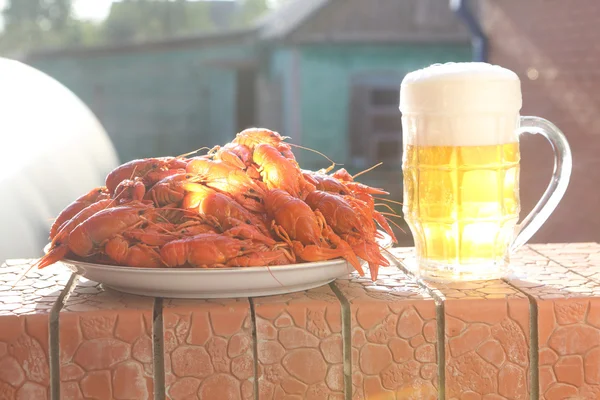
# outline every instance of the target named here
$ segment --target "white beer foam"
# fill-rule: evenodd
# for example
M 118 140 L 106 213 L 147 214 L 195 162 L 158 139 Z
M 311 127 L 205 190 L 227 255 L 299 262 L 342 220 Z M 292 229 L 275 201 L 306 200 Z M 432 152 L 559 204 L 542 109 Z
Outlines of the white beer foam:
M 404 141 L 408 144 L 431 145 L 478 146 L 517 142 L 516 128 L 519 122 L 519 114 L 522 104 L 520 80 L 514 72 L 502 67 L 485 63 L 457 63 L 437 64 L 409 73 L 401 83 L 400 108 L 402 112 Z

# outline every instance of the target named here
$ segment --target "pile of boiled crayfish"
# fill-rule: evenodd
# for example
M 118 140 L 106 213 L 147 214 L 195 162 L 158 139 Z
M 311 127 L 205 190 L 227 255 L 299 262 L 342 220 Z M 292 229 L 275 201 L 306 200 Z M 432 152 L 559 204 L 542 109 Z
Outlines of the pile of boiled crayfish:
M 384 195 L 388 192 L 359 183 L 343 168 L 329 174 L 329 170 L 312 171 L 300 169 L 288 142 L 275 131 L 253 128 L 241 131 L 231 143 L 213 148 L 206 155 L 152 158 L 129 161 L 108 174 L 104 187 L 96 188 L 77 199 L 60 213 L 51 227 L 49 249 L 36 265 L 42 268 L 68 257 L 98 263 L 149 268 L 186 267 L 211 268 L 283 265 L 301 262 L 320 261 L 343 257 L 363 276 L 359 257 L 368 263 L 372 280 L 376 279 L 379 266 L 389 264 L 376 241 L 381 235 L 377 223 L 396 241 L 393 233 L 383 213 L 376 211 L 373 195 Z

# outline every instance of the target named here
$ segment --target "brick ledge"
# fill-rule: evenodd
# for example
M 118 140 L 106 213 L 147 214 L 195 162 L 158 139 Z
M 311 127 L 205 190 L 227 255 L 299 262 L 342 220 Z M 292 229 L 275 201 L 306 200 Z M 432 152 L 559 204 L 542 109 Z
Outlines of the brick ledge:
M 356 275 L 317 289 L 287 295 L 235 300 L 167 300 L 133 296 L 103 290 L 97 283 L 74 278 L 61 265 L 29 273 L 12 292 L 9 285 L 30 260 L 9 260 L 0 268 L 0 393 L 5 398 L 162 398 L 214 398 L 227 391 L 235 398 L 355 398 L 448 398 L 517 399 L 600 398 L 600 244 L 593 243 L 527 245 L 513 257 L 513 264 L 524 273 L 508 280 L 442 285 L 419 282 L 397 268 L 383 268 L 377 284 Z M 412 248 L 396 248 L 393 253 L 403 262 L 412 258 Z

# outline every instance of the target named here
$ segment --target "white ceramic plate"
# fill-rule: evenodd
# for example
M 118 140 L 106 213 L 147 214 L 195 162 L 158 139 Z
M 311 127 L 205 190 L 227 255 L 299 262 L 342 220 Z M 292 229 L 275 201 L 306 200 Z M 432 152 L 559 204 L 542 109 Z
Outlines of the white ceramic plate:
M 326 261 L 266 267 L 230 268 L 203 269 L 197 268 L 137 268 L 107 265 L 65 259 L 61 262 L 74 272 L 90 280 L 98 282 L 109 288 L 132 294 L 158 297 L 179 298 L 222 298 L 266 296 L 301 291 L 321 286 L 352 272 L 354 268 L 343 259 Z M 391 247 L 391 238 L 386 234 L 379 242 L 382 247 Z

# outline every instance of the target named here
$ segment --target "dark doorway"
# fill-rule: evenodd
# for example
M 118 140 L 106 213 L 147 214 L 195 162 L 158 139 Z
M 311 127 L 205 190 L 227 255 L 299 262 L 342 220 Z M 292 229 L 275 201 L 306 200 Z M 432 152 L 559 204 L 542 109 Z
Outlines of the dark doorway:
M 237 78 L 236 118 L 236 127 L 238 132 L 250 127 L 254 127 L 256 123 L 256 70 L 253 68 L 242 68 L 237 71 L 236 80 Z

